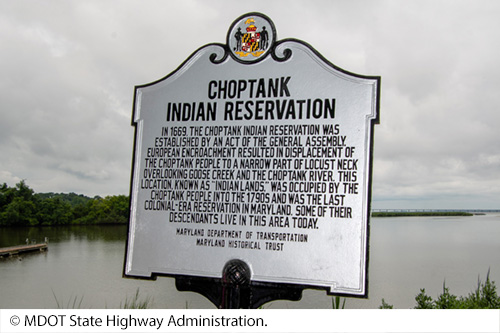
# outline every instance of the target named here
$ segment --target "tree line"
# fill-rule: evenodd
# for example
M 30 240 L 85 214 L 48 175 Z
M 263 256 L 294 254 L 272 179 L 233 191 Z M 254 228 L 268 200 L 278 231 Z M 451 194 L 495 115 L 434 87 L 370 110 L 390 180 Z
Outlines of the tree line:
M 67 194 L 61 193 L 35 193 L 23 180 L 16 184 L 15 187 L 9 187 L 5 182 L 0 187 L 0 226 L 46 226 L 80 224 L 123 224 L 128 222 L 129 212 L 129 197 L 124 195 L 111 196 L 107 196 L 103 198 L 98 196 L 92 198 L 79 194 L 71 193 Z

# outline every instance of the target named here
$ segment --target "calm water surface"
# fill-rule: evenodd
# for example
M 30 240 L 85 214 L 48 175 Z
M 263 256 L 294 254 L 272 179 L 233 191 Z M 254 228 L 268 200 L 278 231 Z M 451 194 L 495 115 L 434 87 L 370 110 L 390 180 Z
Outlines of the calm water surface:
M 75 302 L 80 308 L 118 308 L 128 299 L 134 296 L 138 288 L 142 298 L 151 297 L 150 308 L 215 308 L 204 296 L 189 292 L 177 292 L 173 278 L 159 277 L 155 282 L 122 278 L 126 233 L 126 226 L 80 226 L 75 227 L 53 227 L 22 229 L 0 229 L 0 247 L 23 244 L 27 238 L 41 240 L 45 237 L 50 237 L 49 251 L 0 259 L 0 308 L 49 308 L 72 307 Z M 415 304 L 414 298 L 423 287 L 429 295 L 435 297 L 441 292 L 444 281 L 452 294 L 466 295 L 477 286 L 478 278 L 484 281 L 489 268 L 491 278 L 500 284 L 500 214 L 488 214 L 470 217 L 435 218 L 423 217 L 373 218 L 371 224 L 369 277 L 369 299 L 347 299 L 346 308 L 378 308 L 383 298 L 396 308 L 412 308 Z M 331 299 L 324 291 L 306 290 L 300 302 L 278 301 L 266 304 L 265 308 L 331 308 Z

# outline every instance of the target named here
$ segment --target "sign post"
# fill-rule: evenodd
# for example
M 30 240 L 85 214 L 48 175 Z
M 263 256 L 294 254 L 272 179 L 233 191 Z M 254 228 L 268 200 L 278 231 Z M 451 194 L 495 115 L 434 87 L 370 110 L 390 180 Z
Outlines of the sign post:
M 178 69 L 158 81 L 135 87 L 133 122 L 135 129 L 134 155 L 131 188 L 131 210 L 123 276 L 150 279 L 160 275 L 175 277 L 178 290 L 199 291 L 219 307 L 253 308 L 273 299 L 299 300 L 304 287 L 325 289 L 329 294 L 367 297 L 369 224 L 370 210 L 373 136 L 374 125 L 379 122 L 380 77 L 353 74 L 333 65 L 303 41 L 292 39 L 278 41 L 274 24 L 265 14 L 249 13 L 238 18 L 229 28 L 225 44 L 209 44 L 195 51 Z

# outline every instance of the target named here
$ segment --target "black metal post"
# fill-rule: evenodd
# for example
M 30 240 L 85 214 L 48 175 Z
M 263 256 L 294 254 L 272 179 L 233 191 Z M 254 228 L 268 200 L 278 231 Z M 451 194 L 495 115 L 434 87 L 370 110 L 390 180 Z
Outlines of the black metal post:
M 199 293 L 206 297 L 216 306 L 221 309 L 254 309 L 259 307 L 268 302 L 279 299 L 284 300 L 296 301 L 301 299 L 303 289 L 307 286 L 288 284 L 282 284 L 252 281 L 250 267 L 241 260 L 235 259 L 227 262 L 222 271 L 222 278 L 211 278 L 188 276 L 176 276 L 176 286 L 179 291 L 190 291 Z

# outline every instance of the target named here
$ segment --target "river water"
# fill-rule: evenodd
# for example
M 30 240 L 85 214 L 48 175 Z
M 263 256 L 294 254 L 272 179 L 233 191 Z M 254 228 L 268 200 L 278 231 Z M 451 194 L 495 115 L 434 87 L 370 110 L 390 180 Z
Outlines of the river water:
M 27 238 L 40 241 L 49 236 L 49 251 L 42 253 L 34 253 L 0 259 L 0 308 L 119 308 L 139 290 L 140 299 L 150 298 L 149 308 L 214 308 L 213 304 L 200 295 L 190 292 L 177 292 L 173 278 L 160 277 L 155 281 L 130 279 L 122 277 L 126 235 L 126 226 L 72 226 L 60 227 L 0 229 L 0 247 L 23 244 Z M 413 217 L 371 218 L 369 277 L 369 299 L 347 299 L 345 308 L 379 308 L 382 298 L 396 308 L 411 308 L 415 306 L 415 297 L 421 288 L 425 288 L 428 295 L 435 298 L 441 293 L 444 281 L 452 294 L 465 296 L 476 288 L 479 278 L 483 282 L 489 269 L 491 279 L 500 284 L 500 212 L 468 217 Z M 322 290 L 305 290 L 301 302 L 277 301 L 266 304 L 264 308 L 331 308 L 332 299 Z

